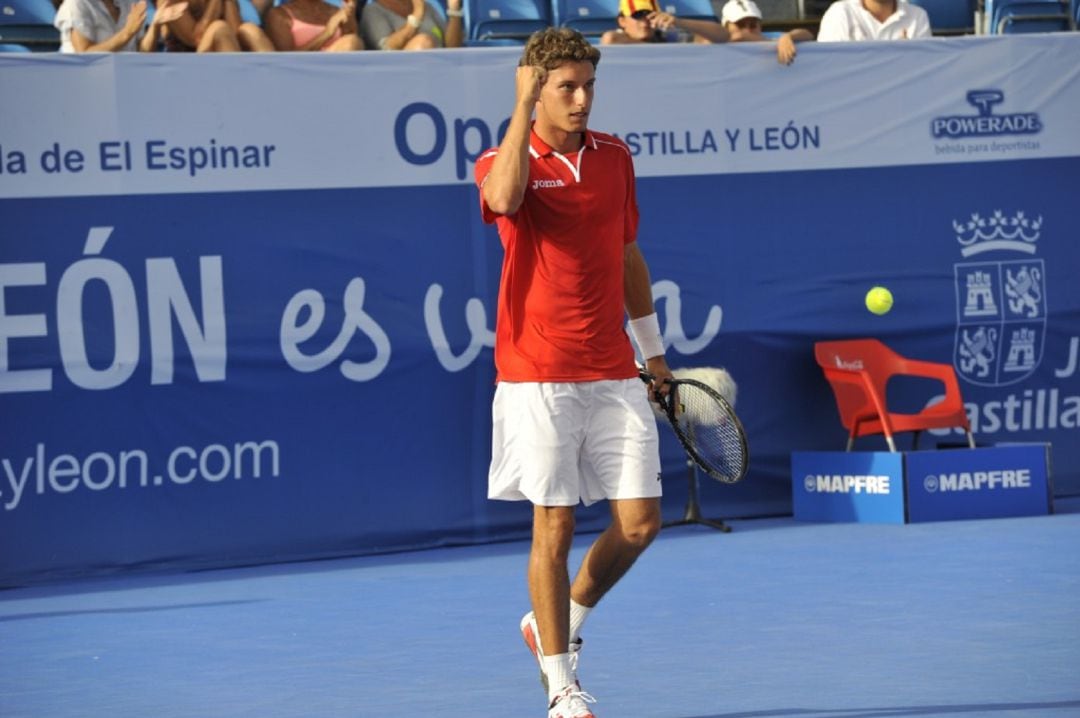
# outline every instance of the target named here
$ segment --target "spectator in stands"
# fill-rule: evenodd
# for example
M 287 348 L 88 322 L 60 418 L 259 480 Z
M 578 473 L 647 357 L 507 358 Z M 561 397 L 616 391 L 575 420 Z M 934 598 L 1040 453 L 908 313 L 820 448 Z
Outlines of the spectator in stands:
M 753 0 L 728 0 L 723 7 L 721 13 L 721 20 L 730 37 L 730 42 L 758 41 L 768 41 L 762 31 L 762 22 L 763 16 L 759 7 Z M 777 40 L 777 57 L 780 64 L 789 65 L 794 61 L 796 54 L 796 43 L 815 39 L 813 33 L 803 28 L 796 28 L 781 35 Z
M 817 39 L 822 42 L 838 41 L 893 40 L 931 37 L 932 33 L 928 15 L 924 9 L 905 0 L 836 0 L 822 16 Z
M 462 47 L 464 39 L 462 0 L 447 0 L 447 21 L 443 21 L 441 12 L 432 4 L 423 0 L 376 0 L 366 4 L 363 10 L 360 23 L 361 35 L 365 47 L 386 50 L 422 50 L 446 47 L 451 48 Z
M 290 0 L 268 11 L 265 18 L 266 31 L 275 48 L 280 51 L 355 51 L 363 49 L 363 44 L 359 36 L 355 0 L 344 0 L 340 8 L 322 0 Z
M 180 17 L 166 24 L 165 46 L 167 50 L 177 52 L 233 52 L 243 50 L 263 52 L 274 50 L 274 46 L 261 28 L 252 23 L 242 21 L 237 0 L 187 0 L 187 10 Z
M 726 42 L 729 38 L 728 33 L 720 23 L 710 20 L 679 18 L 660 10 L 656 0 L 620 0 L 617 22 L 620 28 L 605 32 L 601 37 L 601 44 L 627 44 L 668 42 L 673 40 L 707 44 Z
M 149 28 L 145 28 L 147 15 L 147 4 L 145 0 L 65 0 L 58 8 L 54 23 L 61 36 L 60 52 L 71 53 L 91 52 L 150 51 L 155 49 L 162 24 L 178 17 L 186 10 L 187 2 L 165 2 L 155 15 Z

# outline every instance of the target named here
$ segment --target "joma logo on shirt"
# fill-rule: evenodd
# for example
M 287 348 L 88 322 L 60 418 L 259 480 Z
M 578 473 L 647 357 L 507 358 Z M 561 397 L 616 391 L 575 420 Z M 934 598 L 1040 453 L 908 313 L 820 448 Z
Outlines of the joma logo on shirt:
M 535 191 L 535 189 L 559 187 L 564 187 L 565 183 L 560 179 L 555 179 L 553 180 L 533 180 L 532 187 Z

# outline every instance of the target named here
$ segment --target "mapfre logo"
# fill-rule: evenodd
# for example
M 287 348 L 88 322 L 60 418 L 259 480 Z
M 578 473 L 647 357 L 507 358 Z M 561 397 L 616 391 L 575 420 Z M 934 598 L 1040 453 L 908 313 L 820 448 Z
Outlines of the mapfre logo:
M 1034 135 L 1042 131 L 1043 127 L 1039 114 L 1033 112 L 1002 114 L 994 114 L 995 106 L 1004 102 L 1004 93 L 998 89 L 970 90 L 966 96 L 968 102 L 978 110 L 977 115 L 960 115 L 935 117 L 931 121 L 931 132 L 934 139 L 946 139 L 979 138 L 1018 135 Z
M 966 223 L 953 220 L 953 228 L 964 258 L 988 252 L 1011 252 L 1030 257 L 1006 261 L 981 261 L 954 265 L 957 312 L 957 327 L 954 348 L 954 365 L 960 375 L 970 383 L 987 386 L 1000 386 L 1018 382 L 1033 373 L 1042 360 L 1047 315 L 1044 261 L 1029 256 L 1035 253 L 1043 222 L 1042 217 L 1031 219 L 1022 210 L 1009 217 L 998 209 L 988 218 L 974 212 Z
M 1009 489 L 1026 489 L 1031 487 L 1031 470 L 1026 468 L 1014 469 L 949 473 L 925 476 L 923 483 L 923 489 L 928 493 Z
M 539 189 L 546 189 L 560 187 L 564 187 L 566 183 L 561 179 L 555 179 L 553 180 L 534 180 L 532 184 L 532 189 L 536 190 Z
M 890 494 L 890 477 L 886 475 L 825 475 L 807 475 L 803 481 L 804 490 L 808 493 L 841 494 Z

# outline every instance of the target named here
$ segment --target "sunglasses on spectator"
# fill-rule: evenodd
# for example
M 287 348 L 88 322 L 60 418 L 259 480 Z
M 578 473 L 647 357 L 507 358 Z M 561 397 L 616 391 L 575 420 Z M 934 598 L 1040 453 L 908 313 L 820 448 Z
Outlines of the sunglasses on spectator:
M 652 13 L 652 11 L 644 10 L 640 10 L 635 12 L 630 15 L 631 18 L 640 21 L 647 20 Z

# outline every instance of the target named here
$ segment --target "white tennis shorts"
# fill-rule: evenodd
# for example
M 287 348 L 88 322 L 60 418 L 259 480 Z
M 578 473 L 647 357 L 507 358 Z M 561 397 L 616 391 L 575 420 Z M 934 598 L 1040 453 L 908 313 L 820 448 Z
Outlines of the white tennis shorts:
M 602 499 L 652 498 L 661 496 L 660 467 L 657 424 L 648 402 L 646 385 L 636 379 L 565 383 L 498 383 L 493 404 L 493 455 L 489 473 L 488 498 L 500 500 L 527 500 L 539 506 L 574 506 L 581 500 L 586 506 Z

